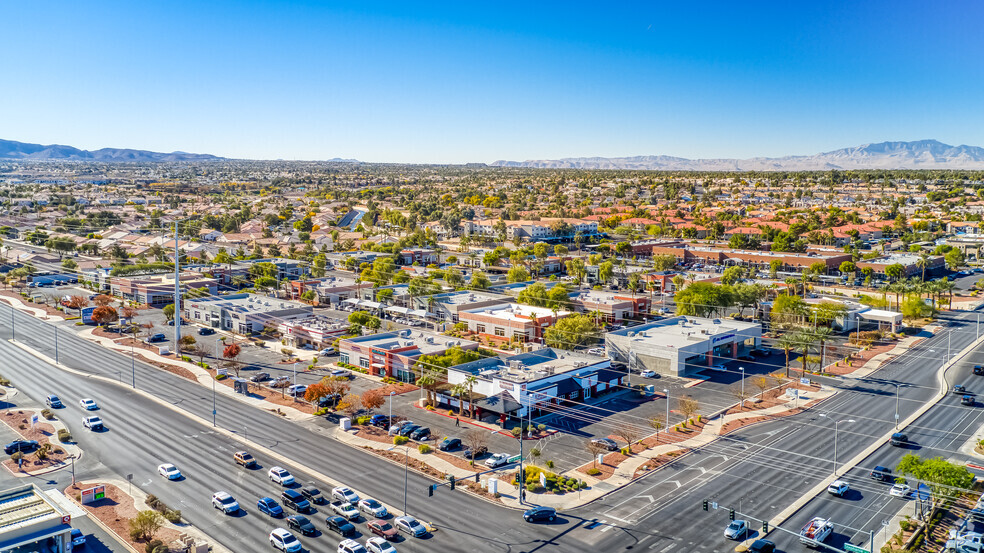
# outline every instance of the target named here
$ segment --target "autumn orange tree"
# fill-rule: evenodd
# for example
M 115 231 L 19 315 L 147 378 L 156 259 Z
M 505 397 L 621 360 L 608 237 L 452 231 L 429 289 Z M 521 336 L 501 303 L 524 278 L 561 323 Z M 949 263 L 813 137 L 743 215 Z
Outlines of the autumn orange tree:
M 308 386 L 304 395 L 304 399 L 310 403 L 314 403 L 321 399 L 321 398 L 331 396 L 333 392 L 329 388 L 324 382 L 319 382 Z
M 79 317 L 82 318 L 82 309 L 89 305 L 89 300 L 85 297 L 80 295 L 76 295 L 70 297 L 67 303 L 67 307 L 73 309 L 77 309 L 79 313 Z
M 386 396 L 385 396 L 380 389 L 368 389 L 361 396 L 361 403 L 364 408 L 372 412 L 372 410 L 384 406 Z
M 238 358 L 241 353 L 241 346 L 235 343 L 233 343 L 226 346 L 223 350 L 223 356 L 227 361 L 227 366 L 233 370 L 237 378 L 239 377 L 239 372 L 241 365 Z
M 116 309 L 107 305 L 103 305 L 93 309 L 92 316 L 93 321 L 100 325 L 106 325 L 119 319 Z
M 92 299 L 92 301 L 95 305 L 100 306 L 107 306 L 115 300 L 113 297 L 105 294 L 101 294 Z

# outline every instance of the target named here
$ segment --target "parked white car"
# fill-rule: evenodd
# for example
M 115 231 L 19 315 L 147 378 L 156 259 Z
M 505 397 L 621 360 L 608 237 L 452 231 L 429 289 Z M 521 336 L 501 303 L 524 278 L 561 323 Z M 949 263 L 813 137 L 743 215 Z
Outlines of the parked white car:
M 488 468 L 497 468 L 504 465 L 508 463 L 508 455 L 500 453 L 491 455 L 486 461 L 485 464 Z
M 656 376 L 656 372 L 652 370 L 645 370 L 640 372 L 640 376 L 646 378 L 652 378 Z

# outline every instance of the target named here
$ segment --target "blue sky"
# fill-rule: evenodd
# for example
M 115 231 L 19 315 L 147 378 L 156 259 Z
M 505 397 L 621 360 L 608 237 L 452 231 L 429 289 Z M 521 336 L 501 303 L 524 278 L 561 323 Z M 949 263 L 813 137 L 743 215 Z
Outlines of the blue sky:
M 953 144 L 984 145 L 984 32 L 984 2 L 819 2 L 453 2 L 182 2 L 167 2 L 3 2 L 0 6 L 4 32 L 0 84 L 0 138 L 86 147 L 129 147 L 162 151 L 180 150 L 257 159 L 355 158 L 366 161 L 458 163 L 480 161 L 659 154 L 687 157 L 740 157 L 808 154 L 869 142 L 934 138 Z

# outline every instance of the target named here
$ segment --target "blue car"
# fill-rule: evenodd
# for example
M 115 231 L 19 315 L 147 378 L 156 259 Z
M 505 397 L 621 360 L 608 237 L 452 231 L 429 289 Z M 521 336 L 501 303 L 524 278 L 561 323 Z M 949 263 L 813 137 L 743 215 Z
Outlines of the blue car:
M 273 499 L 268 497 L 265 497 L 258 500 L 257 505 L 259 511 L 273 517 L 278 518 L 283 515 L 284 512 L 281 506 Z

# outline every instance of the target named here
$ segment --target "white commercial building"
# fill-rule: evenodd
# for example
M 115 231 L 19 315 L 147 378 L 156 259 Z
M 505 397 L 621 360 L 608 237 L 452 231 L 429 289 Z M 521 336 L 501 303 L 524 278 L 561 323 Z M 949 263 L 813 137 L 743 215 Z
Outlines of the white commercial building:
M 71 515 L 56 503 L 44 492 L 32 483 L 0 492 L 0 551 L 13 552 L 44 551 L 54 553 L 66 553 L 72 551 L 70 538 L 71 526 Z
M 632 370 L 651 370 L 664 375 L 681 376 L 711 367 L 720 362 L 732 359 L 760 346 L 762 333 L 760 324 L 729 319 L 715 319 L 679 316 L 608 333 L 605 338 L 608 356 L 613 360 L 628 364 Z

